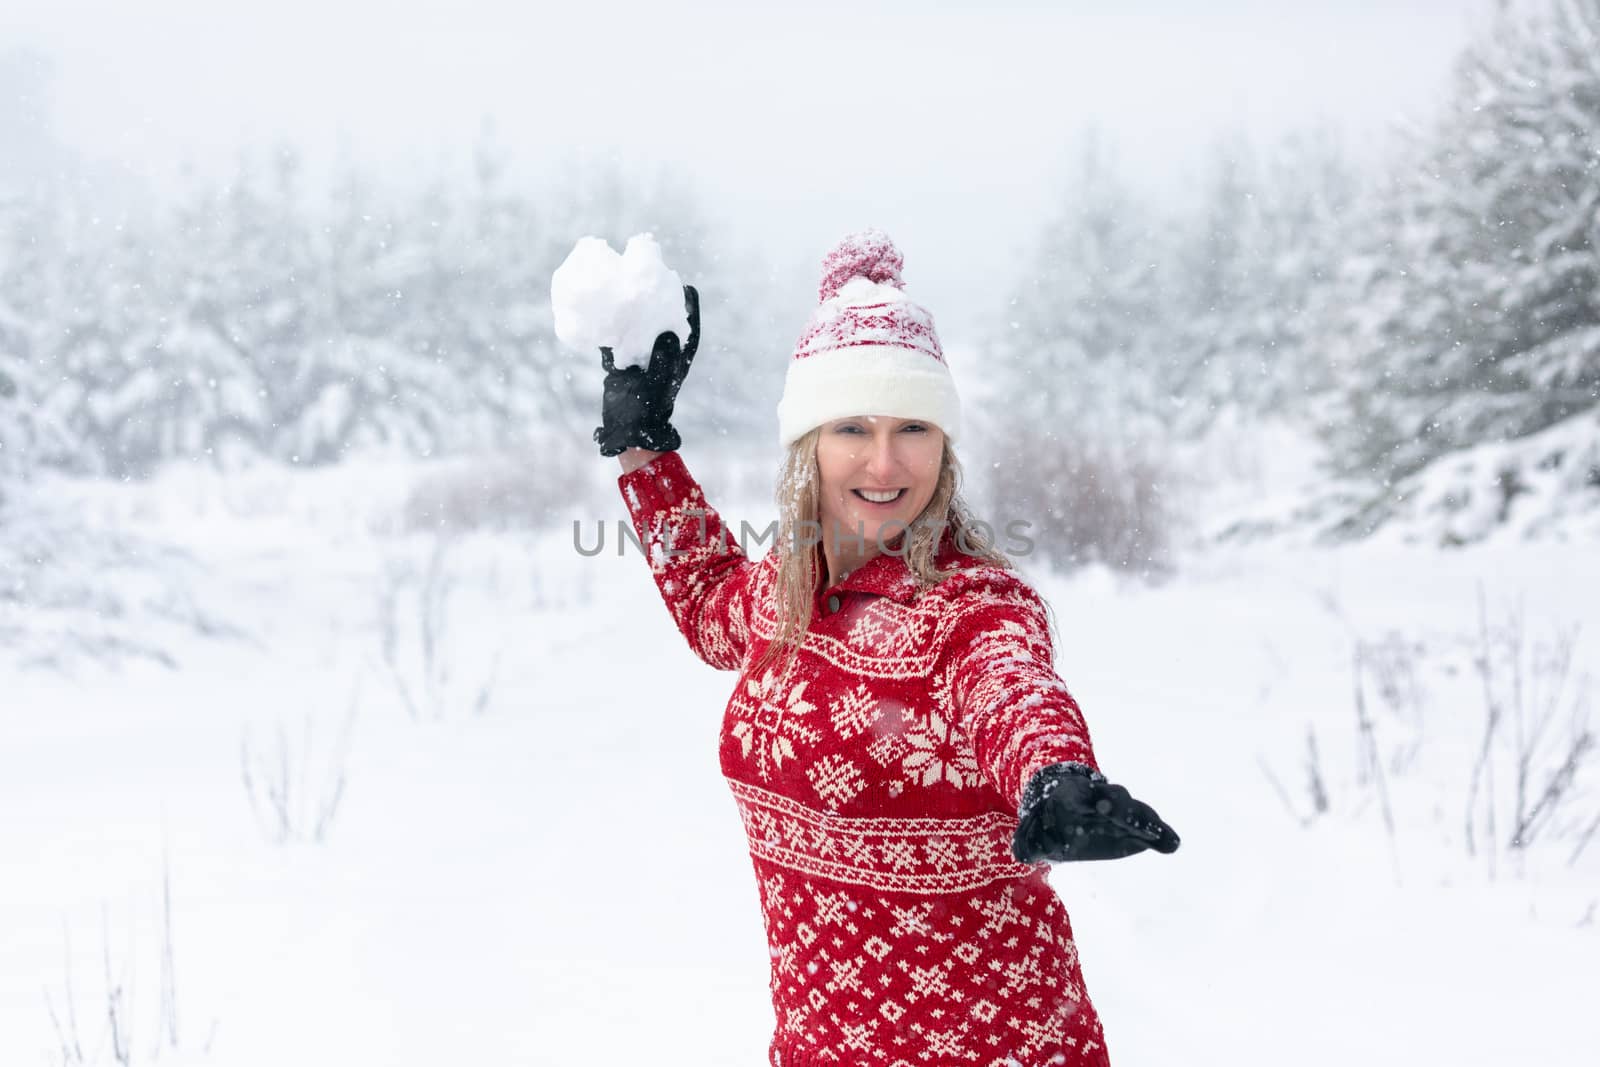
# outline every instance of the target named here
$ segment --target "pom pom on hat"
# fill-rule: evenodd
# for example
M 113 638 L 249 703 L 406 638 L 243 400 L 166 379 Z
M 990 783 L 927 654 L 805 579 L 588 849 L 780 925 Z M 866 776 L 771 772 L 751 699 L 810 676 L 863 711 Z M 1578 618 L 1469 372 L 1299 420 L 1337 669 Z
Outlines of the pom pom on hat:
M 904 283 L 900 273 L 904 266 L 903 256 L 886 233 L 874 227 L 843 238 L 824 258 L 819 293 L 819 303 L 832 299 L 846 282 L 855 277 L 863 277 L 876 284 L 890 284 L 903 289 Z
M 930 313 L 904 296 L 903 257 L 884 231 L 869 229 L 845 237 L 823 259 L 818 303 L 796 345 L 778 407 L 780 445 L 786 447 L 813 428 L 835 419 L 864 414 L 930 421 L 953 440 L 959 435 L 960 404 Z

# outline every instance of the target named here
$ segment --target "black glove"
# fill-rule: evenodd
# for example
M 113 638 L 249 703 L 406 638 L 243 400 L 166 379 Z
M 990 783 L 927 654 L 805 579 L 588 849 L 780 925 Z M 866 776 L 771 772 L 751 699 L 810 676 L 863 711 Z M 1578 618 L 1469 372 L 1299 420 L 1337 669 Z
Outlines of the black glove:
M 603 424 L 594 431 L 594 440 L 600 444 L 602 456 L 617 456 L 630 446 L 661 452 L 677 450 L 682 445 L 678 432 L 670 424 L 674 401 L 698 347 L 700 322 L 697 290 L 687 284 L 683 289 L 690 331 L 687 343 L 681 347 L 677 333 L 667 330 L 656 337 L 647 368 L 632 365 L 616 368 L 611 348 L 601 347 L 602 365 L 606 372 L 602 409 Z
M 1109 783 L 1101 774 L 1080 763 L 1057 763 L 1038 770 L 1025 787 L 1012 847 L 1013 856 L 1022 863 L 1079 861 L 1122 858 L 1150 848 L 1169 854 L 1178 848 L 1179 836 L 1147 805 L 1133 798 L 1124 787 Z

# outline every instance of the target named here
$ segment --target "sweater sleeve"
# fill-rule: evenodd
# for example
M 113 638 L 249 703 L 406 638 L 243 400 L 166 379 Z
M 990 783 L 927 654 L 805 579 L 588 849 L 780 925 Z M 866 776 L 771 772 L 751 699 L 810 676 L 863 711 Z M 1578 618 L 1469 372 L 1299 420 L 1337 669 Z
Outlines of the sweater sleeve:
M 735 539 L 728 534 L 719 515 L 707 503 L 701 489 L 676 451 L 663 453 L 644 466 L 621 475 L 617 481 L 635 531 L 649 561 L 654 580 L 676 624 L 699 659 L 716 668 L 730 671 L 740 668 L 749 640 L 749 587 L 757 564 L 749 560 Z
M 1043 601 L 1027 583 L 1010 573 L 986 568 L 982 577 L 967 578 L 955 604 L 956 620 L 940 656 L 959 724 L 973 741 L 981 773 L 1016 808 L 1028 779 L 1042 767 L 1059 762 L 1080 762 L 1098 771 L 1086 722 L 1076 701 L 1054 669 L 1052 645 Z

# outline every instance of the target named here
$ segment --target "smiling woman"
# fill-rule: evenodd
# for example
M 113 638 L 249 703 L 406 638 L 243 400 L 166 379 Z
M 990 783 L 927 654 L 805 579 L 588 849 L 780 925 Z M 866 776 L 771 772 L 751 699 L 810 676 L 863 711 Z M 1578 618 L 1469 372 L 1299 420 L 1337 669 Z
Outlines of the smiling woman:
M 622 448 L 619 485 L 665 603 L 692 650 L 710 665 L 740 673 L 721 725 L 720 762 L 744 822 L 767 931 L 776 1029 L 768 1051 L 774 1067 L 877 1063 L 886 1067 L 962 1063 L 996 1067 L 1102 1067 L 1109 1063 L 1101 1023 L 1088 995 L 1067 911 L 1044 877 L 1050 861 L 1106 859 L 1177 848 L 1178 837 L 1152 810 L 1100 776 L 1083 714 L 1055 670 L 1045 603 L 976 528 L 958 494 L 959 403 L 930 315 L 902 293 L 901 256 L 884 234 L 871 230 L 846 239 L 825 259 L 819 306 L 797 347 L 778 410 L 784 460 L 777 487 L 782 535 L 764 559 L 754 562 L 736 547 L 677 452 L 631 447 L 678 439 L 667 419 L 699 340 L 698 294 L 686 287 L 691 335 L 681 349 L 674 334 L 660 336 L 649 369 L 609 370 L 603 447 Z
M 946 435 L 937 427 L 921 421 L 874 416 L 857 416 L 829 422 L 821 428 L 815 451 L 820 480 L 820 505 L 825 561 L 824 584 L 851 571 L 904 534 L 910 523 L 923 513 L 938 488 Z

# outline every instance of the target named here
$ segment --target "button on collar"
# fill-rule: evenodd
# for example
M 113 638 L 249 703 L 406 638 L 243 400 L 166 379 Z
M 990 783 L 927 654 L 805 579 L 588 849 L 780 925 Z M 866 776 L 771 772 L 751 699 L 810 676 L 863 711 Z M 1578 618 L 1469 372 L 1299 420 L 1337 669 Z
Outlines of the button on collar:
M 839 611 L 841 604 L 840 597 L 836 594 L 829 596 L 827 600 L 827 606 L 830 613 L 835 613 Z

